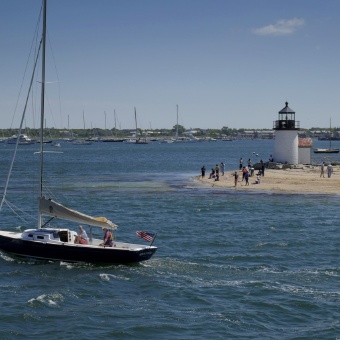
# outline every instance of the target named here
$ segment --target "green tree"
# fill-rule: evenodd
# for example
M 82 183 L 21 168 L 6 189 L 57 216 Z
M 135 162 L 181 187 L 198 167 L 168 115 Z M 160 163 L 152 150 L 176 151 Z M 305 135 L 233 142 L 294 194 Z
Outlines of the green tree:
M 221 130 L 221 133 L 227 135 L 230 133 L 230 129 L 228 127 L 224 126 L 223 126 Z
M 185 128 L 181 125 L 177 124 L 179 125 L 175 124 L 177 125 L 174 125 L 172 131 L 175 133 L 178 127 L 178 134 L 180 135 L 185 132 Z

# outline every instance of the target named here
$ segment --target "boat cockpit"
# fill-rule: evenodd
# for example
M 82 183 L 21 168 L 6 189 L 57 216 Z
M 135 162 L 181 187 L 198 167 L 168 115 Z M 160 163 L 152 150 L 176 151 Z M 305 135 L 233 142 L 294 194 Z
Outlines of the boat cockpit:
M 74 238 L 77 234 L 77 233 L 68 229 L 52 229 L 42 228 L 40 229 L 31 229 L 25 230 L 22 234 L 22 238 L 24 239 L 45 242 L 57 242 L 70 243 L 74 243 Z

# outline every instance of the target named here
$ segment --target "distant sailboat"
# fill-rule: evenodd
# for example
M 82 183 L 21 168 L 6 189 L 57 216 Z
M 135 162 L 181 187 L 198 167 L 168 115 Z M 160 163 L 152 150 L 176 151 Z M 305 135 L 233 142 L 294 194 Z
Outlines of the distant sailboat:
M 72 142 L 73 145 L 91 145 L 92 143 L 92 141 L 84 139 L 77 139 Z M 83 112 L 83 121 L 84 131 L 86 131 L 85 126 L 85 122 L 84 109 Z
M 178 128 L 179 128 L 178 121 L 178 105 L 176 106 L 177 110 L 177 116 L 176 133 L 174 142 L 179 143 L 184 143 L 182 142 L 188 143 L 197 142 L 198 140 L 199 139 L 192 136 L 193 135 L 183 137 L 179 137 L 179 133 Z
M 72 142 L 76 140 L 76 138 L 74 138 L 73 133 L 70 129 L 69 124 L 70 126 L 69 121 L 69 114 L 68 116 L 68 134 L 70 136 L 65 139 L 66 142 Z
M 177 121 L 176 125 L 175 138 L 171 138 L 169 139 L 167 138 L 162 140 L 161 143 L 168 143 L 168 144 L 172 143 L 177 142 L 179 141 L 178 136 L 179 136 L 178 129 L 178 105 L 176 105 L 177 111 Z
M 135 116 L 136 132 L 135 131 L 136 137 L 135 145 L 136 144 L 148 144 L 148 143 L 146 139 L 146 138 L 145 136 L 142 140 L 141 137 L 138 137 L 137 119 L 136 110 L 136 108 L 134 108 Z
M 333 147 L 332 149 L 331 140 L 332 139 L 331 132 L 331 121 L 330 119 L 330 123 L 329 140 L 329 147 L 328 149 L 322 148 L 320 148 L 314 149 L 314 153 L 339 153 L 339 148 L 334 149 Z
M 117 137 L 116 120 L 116 111 L 114 110 L 115 127 L 115 137 L 113 138 L 109 137 L 111 138 L 104 138 L 103 137 L 102 142 L 123 142 L 126 140 L 124 139 L 118 139 Z M 105 129 L 106 131 L 106 127 L 105 125 Z

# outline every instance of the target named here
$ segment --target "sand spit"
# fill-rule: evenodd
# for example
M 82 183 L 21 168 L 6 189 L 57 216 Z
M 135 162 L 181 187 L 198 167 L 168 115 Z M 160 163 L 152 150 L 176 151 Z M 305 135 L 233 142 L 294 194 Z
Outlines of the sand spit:
M 237 170 L 239 175 L 239 179 L 236 187 L 235 188 L 233 175 L 236 170 L 225 172 L 224 176 L 220 176 L 220 181 L 215 181 L 215 178 L 209 179 L 209 173 L 203 178 L 200 176 L 196 176 L 196 179 L 207 185 L 215 187 L 224 187 L 230 190 L 230 189 L 254 192 L 255 191 L 270 191 L 274 192 L 304 194 L 304 193 L 325 194 L 330 194 L 335 195 L 340 194 L 340 166 L 333 166 L 333 173 L 329 179 L 327 175 L 327 169 L 325 166 L 325 172 L 324 177 L 320 177 L 320 166 L 304 165 L 298 165 L 285 169 L 265 169 L 264 177 L 261 177 L 260 184 L 255 184 L 257 170 L 254 175 L 255 176 L 249 177 L 249 186 L 246 186 L 245 180 L 242 181 L 242 172 Z

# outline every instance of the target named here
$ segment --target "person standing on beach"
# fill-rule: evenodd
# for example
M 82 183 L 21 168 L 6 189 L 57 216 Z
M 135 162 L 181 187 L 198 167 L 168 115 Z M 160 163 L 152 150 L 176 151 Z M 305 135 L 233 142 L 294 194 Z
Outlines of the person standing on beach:
M 250 175 L 251 177 L 254 176 L 254 172 L 255 170 L 253 166 L 251 166 L 250 171 Z
M 330 178 L 333 172 L 333 168 L 331 163 L 330 162 L 327 166 L 328 178 Z
M 244 167 L 243 166 L 242 173 L 242 182 L 245 178 L 245 174 L 247 171 L 248 170 Z
M 245 177 L 246 185 L 245 183 L 246 186 L 249 185 L 249 173 L 247 170 L 245 174 L 244 175 L 244 179 Z
M 222 161 L 221 163 L 221 175 L 224 176 L 225 166 L 225 165 Z
M 261 158 L 260 162 L 261 164 L 261 168 L 262 172 L 261 174 L 264 178 L 264 174 L 265 166 L 263 161 Z
M 204 165 L 201 169 L 201 174 L 203 179 L 205 177 L 205 173 L 206 169 Z
M 233 173 L 235 188 L 237 186 L 238 178 L 239 174 L 238 176 L 237 171 L 235 171 L 234 175 Z
M 215 169 L 216 176 L 219 175 L 219 167 L 217 163 Z
M 322 178 L 326 177 L 324 175 L 324 169 L 325 165 L 323 161 L 321 164 L 320 173 L 320 177 L 324 177 Z
M 242 170 L 243 163 L 243 159 L 241 158 L 240 157 L 239 166 L 239 170 Z
M 325 162 L 322 162 L 320 168 L 320 177 L 326 178 L 325 177 Z

